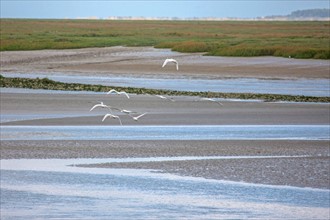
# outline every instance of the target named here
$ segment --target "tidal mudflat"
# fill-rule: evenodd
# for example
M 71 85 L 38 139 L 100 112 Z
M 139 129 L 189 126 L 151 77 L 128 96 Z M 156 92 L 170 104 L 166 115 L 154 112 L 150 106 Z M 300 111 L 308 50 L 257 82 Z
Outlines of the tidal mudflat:
M 1 91 L 1 219 L 33 219 L 52 218 L 75 219 L 202 219 L 237 219 L 329 219 L 329 213 L 329 127 L 330 103 L 271 103 L 260 101 L 243 101 L 222 100 L 223 107 L 214 103 L 196 101 L 196 97 L 175 97 L 175 102 L 160 100 L 153 96 L 132 94 L 129 100 L 119 96 L 107 96 L 103 93 L 38 91 L 7 89 Z M 156 76 L 162 73 L 154 63 L 173 52 L 158 53 L 159 57 L 140 63 L 141 56 L 155 57 L 155 50 L 150 48 L 137 48 L 131 49 L 116 47 L 98 53 L 100 49 L 72 50 L 68 60 L 64 50 L 55 56 L 52 51 L 26 52 L 35 57 L 22 58 L 20 53 L 11 53 L 2 70 L 8 74 L 22 72 L 31 74 L 45 72 L 52 75 L 60 73 L 86 75 L 95 67 L 94 75 L 102 77 L 112 68 L 114 74 L 144 74 Z M 276 76 L 283 77 L 308 77 L 311 70 L 316 68 L 317 78 L 328 79 L 323 73 L 329 67 L 322 61 L 304 61 L 279 58 L 253 58 L 241 63 L 240 67 L 221 75 L 226 76 L 267 78 Z M 149 114 L 138 121 L 133 121 L 128 115 L 120 114 L 124 126 L 113 120 L 102 122 L 106 109 L 89 112 L 90 108 L 101 100 L 107 104 Z M 189 68 L 182 70 L 184 75 L 218 77 L 220 63 L 214 62 L 212 57 L 203 61 L 212 68 L 199 73 Z M 266 70 L 279 64 L 278 73 Z M 129 54 L 133 60 L 116 60 Z M 139 132 L 153 138 L 136 138 Z M 182 58 L 195 62 L 194 54 Z M 177 73 L 169 71 L 165 75 Z M 90 63 L 91 53 L 94 60 Z M 260 137 L 265 134 L 274 136 Z M 230 62 L 230 58 L 222 60 Z
M 96 168 L 77 167 L 79 163 L 83 164 L 109 162 L 113 161 L 117 163 L 123 162 L 127 163 L 141 161 L 162 161 L 162 158 L 141 158 L 129 159 L 37 159 L 1 160 L 2 171 L 1 186 L 1 214 L 5 219 L 16 218 L 65 218 L 72 219 L 76 218 L 87 219 L 112 218 L 164 219 L 168 218 L 179 219 L 185 218 L 194 219 L 200 219 L 202 214 L 207 219 L 229 218 L 254 219 L 274 218 L 325 219 L 330 216 L 328 210 L 329 204 L 329 189 L 320 189 L 245 183 L 241 182 L 179 176 L 147 170 Z M 207 160 L 211 158 L 196 157 L 174 158 L 166 157 L 164 161 L 192 161 Z M 234 156 L 231 160 L 239 159 L 248 160 L 256 157 L 244 157 Z M 226 157 L 219 157 L 218 160 L 226 160 Z M 281 159 L 281 155 L 273 158 Z M 259 159 L 268 157 L 261 156 Z

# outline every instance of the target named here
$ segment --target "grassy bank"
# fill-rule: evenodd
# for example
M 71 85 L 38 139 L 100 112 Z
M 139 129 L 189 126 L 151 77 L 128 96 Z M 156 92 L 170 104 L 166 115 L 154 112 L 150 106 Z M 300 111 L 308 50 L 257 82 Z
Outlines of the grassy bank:
M 58 82 L 51 80 L 47 78 L 40 79 L 40 78 L 35 79 L 21 78 L 10 78 L 4 77 L 0 74 L 0 87 L 13 88 L 21 88 L 40 89 L 55 90 L 78 91 L 86 91 L 103 92 L 107 92 L 111 89 L 124 90 L 129 93 L 138 94 L 145 94 L 179 96 L 195 96 L 215 98 L 247 99 L 259 99 L 267 101 L 279 101 L 302 102 L 323 102 L 330 103 L 330 97 L 319 97 L 299 96 L 268 94 L 237 93 L 204 92 L 194 92 L 184 91 L 166 90 L 152 89 L 142 88 L 122 87 L 118 87 L 98 85 L 93 85 L 73 83 L 66 83 Z
M 170 48 L 175 51 L 184 52 L 204 52 L 208 55 L 219 56 L 278 56 L 298 58 L 330 59 L 329 31 L 330 25 L 328 21 L 139 21 L 83 20 L 44 20 L 22 19 L 0 19 L 1 24 L 0 33 L 0 51 L 21 50 L 60 49 L 93 47 L 126 46 L 153 46 L 159 48 Z

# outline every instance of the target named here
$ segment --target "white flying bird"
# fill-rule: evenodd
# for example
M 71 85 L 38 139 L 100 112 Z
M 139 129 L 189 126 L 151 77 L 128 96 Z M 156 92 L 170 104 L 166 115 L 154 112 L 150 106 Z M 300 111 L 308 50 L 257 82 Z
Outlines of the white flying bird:
M 136 121 L 141 117 L 147 114 L 147 112 L 144 113 L 138 116 L 134 117 L 131 115 L 129 115 L 133 118 L 132 119 Z
M 174 102 L 176 101 L 171 98 L 168 98 L 164 96 L 160 95 L 154 95 L 157 97 L 165 100 L 169 100 L 173 102 Z
M 106 105 L 102 102 L 100 102 L 100 103 L 93 106 L 90 110 L 91 111 L 98 107 L 105 108 L 109 109 L 112 114 L 112 110 L 122 111 L 120 110 L 122 109 L 118 109 L 118 108 Z
M 166 59 L 163 64 L 162 67 L 166 67 L 165 66 L 168 62 L 172 62 L 176 64 L 176 69 L 179 70 L 179 66 L 178 62 L 174 59 Z
M 201 100 L 214 102 L 222 106 L 224 105 L 220 102 L 212 98 L 201 98 Z
M 128 94 L 124 91 L 119 92 L 114 89 L 112 89 L 106 94 L 114 94 L 114 93 L 119 95 L 123 94 L 129 99 L 130 98 Z
M 112 114 L 107 114 L 103 117 L 102 122 L 108 117 L 115 118 L 113 119 L 118 119 L 121 125 L 122 125 L 121 119 L 119 118 L 120 117 Z
M 109 108 L 110 110 L 110 107 L 106 105 L 102 102 L 100 102 L 100 103 L 93 106 L 90 110 L 91 111 L 95 109 L 96 107 Z
M 129 114 L 138 113 L 130 110 L 128 110 L 124 109 L 120 109 L 120 112 L 127 114 Z

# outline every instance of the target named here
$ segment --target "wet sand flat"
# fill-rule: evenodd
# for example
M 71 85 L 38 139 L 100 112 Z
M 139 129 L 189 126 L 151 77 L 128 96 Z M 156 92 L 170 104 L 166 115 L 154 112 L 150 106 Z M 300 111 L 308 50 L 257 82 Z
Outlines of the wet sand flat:
M 307 158 L 288 158 L 236 160 L 209 160 L 138 163 L 97 164 L 93 167 L 154 169 L 164 172 L 215 179 L 252 182 L 257 183 L 325 188 L 329 187 L 329 141 L 287 141 L 283 140 L 235 141 L 115 141 L 40 141 L 7 141 L 1 140 L 1 159 L 18 158 L 80 158 L 145 157 L 207 156 L 229 156 L 260 155 L 267 156 L 286 155 L 290 156 L 307 155 Z M 121 115 L 124 125 L 163 125 L 168 124 L 175 125 L 190 124 L 194 125 L 217 124 L 284 124 L 329 124 L 329 104 L 311 104 L 236 102 L 224 102 L 221 107 L 214 103 L 197 102 L 191 97 L 175 97 L 182 100 L 174 102 L 160 100 L 154 97 L 146 96 L 132 96 L 129 102 L 122 96 L 112 96 L 108 97 L 103 94 L 63 94 L 1 93 L 1 113 L 2 117 L 8 114 L 21 115 L 36 114 L 36 117 L 45 114 L 44 119 L 26 120 L 21 120 L 4 123 L 0 126 L 17 125 L 30 125 L 34 126 L 55 125 L 65 126 L 74 125 L 119 125 L 113 121 L 100 122 L 106 111 L 102 108 L 94 113 L 88 110 L 99 100 L 105 100 L 115 106 L 119 106 L 143 112 L 147 110 L 151 114 L 136 122 L 127 117 Z M 47 114 L 58 115 L 52 119 L 48 118 Z M 74 114 L 81 115 L 74 118 Z
M 218 160 L 176 161 L 168 162 L 130 163 L 94 164 L 93 167 L 152 169 L 175 174 L 202 177 L 206 178 L 278 185 L 288 185 L 304 187 L 329 188 L 329 159 L 330 152 L 328 140 L 318 141 L 261 140 L 221 141 L 119 141 L 83 141 L 79 140 L 67 141 L 9 141 L 1 140 L 1 159 L 20 158 L 74 158 L 151 157 L 202 156 L 242 156 L 246 155 L 255 156 L 288 156 L 307 155 L 303 158 L 286 158 Z M 279 125 L 306 124 L 325 125 L 329 124 L 329 104 L 321 104 L 246 102 L 223 102 L 223 107 L 214 103 L 196 102 L 194 97 L 174 97 L 180 101 L 173 102 L 161 100 L 154 97 L 139 95 L 133 95 L 129 101 L 125 98 L 120 96 L 105 96 L 105 94 L 59 94 L 1 93 L 1 117 L 8 115 L 28 115 L 43 116 L 43 119 L 25 120 L 20 120 L 2 123 L 1 126 L 19 125 L 40 126 L 48 125 L 61 126 L 80 125 L 84 126 L 93 125 L 120 125 L 116 122 L 112 121 L 101 122 L 102 117 L 107 112 L 104 108 L 90 113 L 89 109 L 100 100 L 105 101 L 106 104 L 123 107 L 141 112 L 147 111 L 151 113 L 137 122 L 124 115 L 121 116 L 124 125 L 181 125 L 185 124 L 198 125 L 244 124 L 251 125 L 275 124 Z M 55 118 L 49 118 L 49 114 L 55 116 Z
M 199 97 L 174 97 L 175 102 L 160 99 L 156 97 L 147 95 L 131 95 L 130 99 L 120 96 L 106 95 L 105 93 L 97 94 L 50 94 L 8 93 L 0 93 L 1 114 L 3 119 L 6 115 L 25 115 L 41 119 L 29 120 L 28 116 L 25 120 L 14 121 L 3 123 L 1 125 L 118 125 L 118 123 L 112 120 L 102 121 L 103 116 L 110 111 L 101 108 L 90 111 L 91 107 L 102 101 L 106 104 L 112 106 L 131 110 L 141 113 L 147 112 L 149 113 L 138 121 L 133 121 L 129 116 L 122 114 L 120 116 L 124 125 L 235 125 L 263 125 L 272 124 L 279 125 L 284 124 L 288 125 L 311 124 L 330 124 L 329 116 L 330 112 L 329 104 L 289 103 L 244 102 L 236 102 L 224 101 L 222 106 L 211 102 L 199 101 Z M 49 114 L 54 118 L 48 118 Z
M 274 79 L 320 78 L 329 79 L 329 60 L 293 59 L 275 57 L 220 57 L 204 56 L 200 53 L 183 53 L 173 52 L 168 49 L 157 49 L 150 47 L 108 47 L 106 48 L 95 48 L 79 49 L 57 50 L 25 51 L 10 51 L 0 52 L 1 58 L 1 71 L 5 73 L 53 73 L 84 75 L 105 76 L 108 74 L 141 76 L 141 75 L 162 76 L 179 76 L 209 78 L 249 78 Z M 160 68 L 165 59 L 170 57 L 177 59 L 180 64 L 180 72 L 169 66 L 166 68 Z
M 307 155 L 303 158 L 214 160 L 139 163 L 96 164 L 95 167 L 132 168 L 154 169 L 160 172 L 167 172 L 184 175 L 218 179 L 278 185 L 287 185 L 303 187 L 329 188 L 329 141 L 291 141 L 287 140 L 229 141 L 91 141 L 9 141 L 1 140 L 1 159 L 38 158 L 85 158 L 201 156 L 260 155 L 268 156 L 277 155 Z M 123 125 L 268 125 L 329 125 L 329 104 L 245 102 L 224 101 L 221 107 L 214 103 L 196 101 L 197 97 L 173 97 L 177 102 L 164 101 L 152 96 L 132 94 L 132 98 L 128 100 L 120 96 L 107 96 L 103 94 L 83 94 L 57 93 L 42 94 L 1 92 L 1 126 L 20 125 L 42 126 L 47 125 L 62 126 L 79 125 L 83 126 L 94 125 L 119 125 L 113 121 L 100 122 L 107 110 L 101 109 L 90 112 L 91 107 L 101 101 L 106 104 L 139 112 L 148 112 L 147 116 L 137 122 L 133 121 L 127 116 L 121 114 Z M 200 54 L 185 54 L 145 47 L 137 48 L 114 47 L 112 48 L 94 48 L 74 50 L 57 50 L 1 52 L 1 72 L 11 73 L 40 73 L 103 76 L 109 74 L 128 75 L 177 76 L 178 72 L 170 68 L 160 68 L 164 59 L 170 56 L 185 64 L 180 67 L 180 76 L 208 78 L 238 77 L 271 78 L 281 79 L 286 78 L 329 78 L 329 61 L 319 60 L 304 60 L 269 57 L 239 58 L 223 57 L 207 57 Z
M 140 157 L 168 157 L 191 156 L 302 156 L 305 157 L 255 159 L 203 160 L 156 162 L 112 163 L 87 165 L 87 167 L 104 168 L 130 168 L 158 170 L 158 172 L 167 172 L 180 175 L 201 177 L 213 179 L 227 180 L 276 185 L 286 185 L 302 187 L 329 188 L 329 172 L 328 168 L 330 164 L 329 151 L 329 145 L 328 141 L 291 141 L 285 140 L 269 141 L 263 140 L 253 141 L 237 141 L 233 140 L 223 141 L 80 141 L 2 141 L 1 146 L 1 159 L 34 158 L 113 158 Z

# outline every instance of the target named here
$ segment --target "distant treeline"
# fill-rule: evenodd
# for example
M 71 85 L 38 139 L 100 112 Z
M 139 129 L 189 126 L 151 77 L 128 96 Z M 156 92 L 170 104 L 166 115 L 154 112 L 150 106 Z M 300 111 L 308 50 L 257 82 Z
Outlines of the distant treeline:
M 312 17 L 325 18 L 329 18 L 330 16 L 330 9 L 309 9 L 307 10 L 300 10 L 294 11 L 290 14 L 287 16 L 290 17 L 296 18 L 303 17 Z
M 299 10 L 291 12 L 289 15 L 283 15 L 285 16 L 280 15 L 266 16 L 266 18 L 280 18 L 285 19 L 285 18 L 289 19 L 314 18 L 324 18 L 322 19 L 330 18 L 330 9 L 308 9 L 304 10 Z

